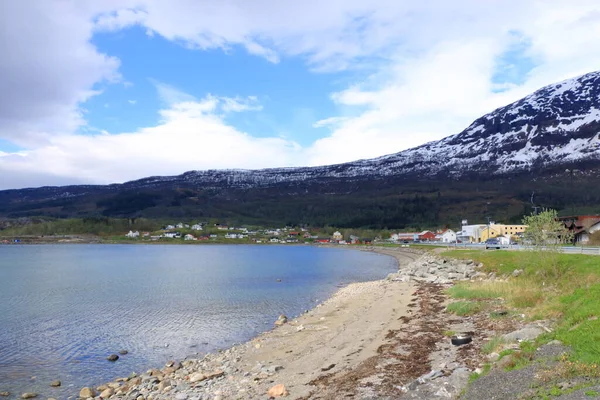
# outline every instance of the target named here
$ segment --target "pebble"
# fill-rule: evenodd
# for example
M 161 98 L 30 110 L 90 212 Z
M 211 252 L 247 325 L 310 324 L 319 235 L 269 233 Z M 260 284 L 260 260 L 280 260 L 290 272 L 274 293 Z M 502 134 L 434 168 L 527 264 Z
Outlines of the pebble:
M 288 322 L 288 317 L 282 314 L 281 314 L 275 322 L 274 324 L 275 326 L 279 326 L 283 325 Z
M 35 398 L 39 395 L 37 393 L 27 392 L 25 394 L 24 392 L 21 396 L 22 399 L 30 399 Z
M 79 397 L 84 399 L 96 397 L 96 393 L 95 390 L 89 387 L 85 387 L 80 390 Z
M 126 350 L 120 350 L 119 353 L 121 355 L 127 355 L 128 353 L 128 351 Z
M 119 358 L 119 356 L 115 354 L 112 354 L 107 357 L 107 360 L 113 362 L 118 360 Z
M 269 389 L 267 393 L 268 396 L 274 398 L 286 396 L 290 395 L 286 388 L 283 384 L 277 384 Z
M 60 387 L 62 383 L 61 382 L 60 380 L 56 380 L 50 383 L 51 388 L 52 387 Z
M 10 396 L 11 393 L 7 391 L 2 391 L 4 392 L 0 392 L 0 396 L 5 397 Z

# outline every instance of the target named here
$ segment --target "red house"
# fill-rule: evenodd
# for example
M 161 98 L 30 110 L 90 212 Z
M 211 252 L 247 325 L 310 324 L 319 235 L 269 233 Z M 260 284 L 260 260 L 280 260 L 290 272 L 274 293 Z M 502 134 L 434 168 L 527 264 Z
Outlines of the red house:
M 435 240 L 436 234 L 430 231 L 428 231 L 427 230 L 418 234 L 418 237 L 420 241 L 430 241 Z

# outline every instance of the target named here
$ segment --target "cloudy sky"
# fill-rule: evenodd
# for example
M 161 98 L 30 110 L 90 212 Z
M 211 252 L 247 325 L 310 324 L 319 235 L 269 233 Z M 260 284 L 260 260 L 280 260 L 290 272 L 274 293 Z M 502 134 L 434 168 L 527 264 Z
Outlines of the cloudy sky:
M 460 132 L 476 118 L 548 84 L 600 69 L 600 3 L 596 0 L 428 0 L 301 0 L 170 0 L 21 0 L 0 2 L 0 189 L 62 184 L 120 182 L 152 175 L 172 175 L 195 169 L 250 168 L 331 164 L 392 153 Z

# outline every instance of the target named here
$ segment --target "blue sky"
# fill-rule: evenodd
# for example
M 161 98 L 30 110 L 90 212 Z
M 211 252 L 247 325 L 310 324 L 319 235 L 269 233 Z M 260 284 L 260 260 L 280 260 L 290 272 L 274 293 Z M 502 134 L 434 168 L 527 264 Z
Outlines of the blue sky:
M 120 71 L 124 84 L 105 83 L 99 86 L 103 93 L 89 99 L 83 106 L 87 111 L 87 119 L 91 128 L 113 132 L 131 132 L 142 126 L 151 126 L 158 123 L 159 117 L 156 111 L 165 105 L 156 88 L 157 83 L 165 84 L 199 99 L 209 94 L 233 98 L 255 96 L 263 107 L 260 113 L 239 113 L 228 115 L 225 121 L 255 137 L 284 136 L 293 138 L 302 145 L 308 145 L 323 134 L 313 124 L 336 113 L 336 107 L 329 97 L 330 93 L 343 89 L 351 74 L 347 71 L 332 74 L 312 73 L 300 58 L 285 58 L 276 64 L 249 54 L 239 46 L 234 46 L 226 51 L 215 49 L 204 51 L 193 51 L 177 43 L 156 35 L 150 36 L 141 27 L 132 27 L 122 31 L 101 33 L 94 36 L 92 43 L 102 52 L 118 57 L 121 62 Z
M 410 0 L 279 1 L 266 0 L 215 2 L 204 0 L 113 0 L 104 2 L 24 1 L 2 3 L 0 41 L 3 62 L 0 67 L 0 189 L 71 183 L 118 183 L 151 175 L 173 175 L 196 169 L 233 168 L 258 168 L 333 164 L 394 153 L 457 133 L 484 114 L 555 82 L 599 69 L 600 43 L 596 40 L 600 19 L 600 4 L 592 0 L 529 2 L 516 1 L 436 0 L 426 3 Z

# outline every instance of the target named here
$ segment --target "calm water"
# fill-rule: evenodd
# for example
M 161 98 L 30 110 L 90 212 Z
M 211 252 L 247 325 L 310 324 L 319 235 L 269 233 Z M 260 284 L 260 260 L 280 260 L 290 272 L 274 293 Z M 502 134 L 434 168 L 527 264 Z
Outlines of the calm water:
M 0 247 L 0 391 L 8 390 L 12 392 L 35 391 L 49 398 L 77 393 L 81 386 L 94 385 L 152 367 L 160 367 L 169 359 L 211 351 L 244 341 L 270 328 L 279 314 L 295 316 L 331 295 L 339 285 L 381 278 L 396 268 L 396 261 L 390 257 L 364 252 L 304 246 L 269 246 L 61 245 L 19 246 L 7 245 Z M 107 356 L 122 349 L 130 351 L 115 363 L 106 362 Z M 47 387 L 53 379 L 60 379 L 64 387 L 57 389 Z

